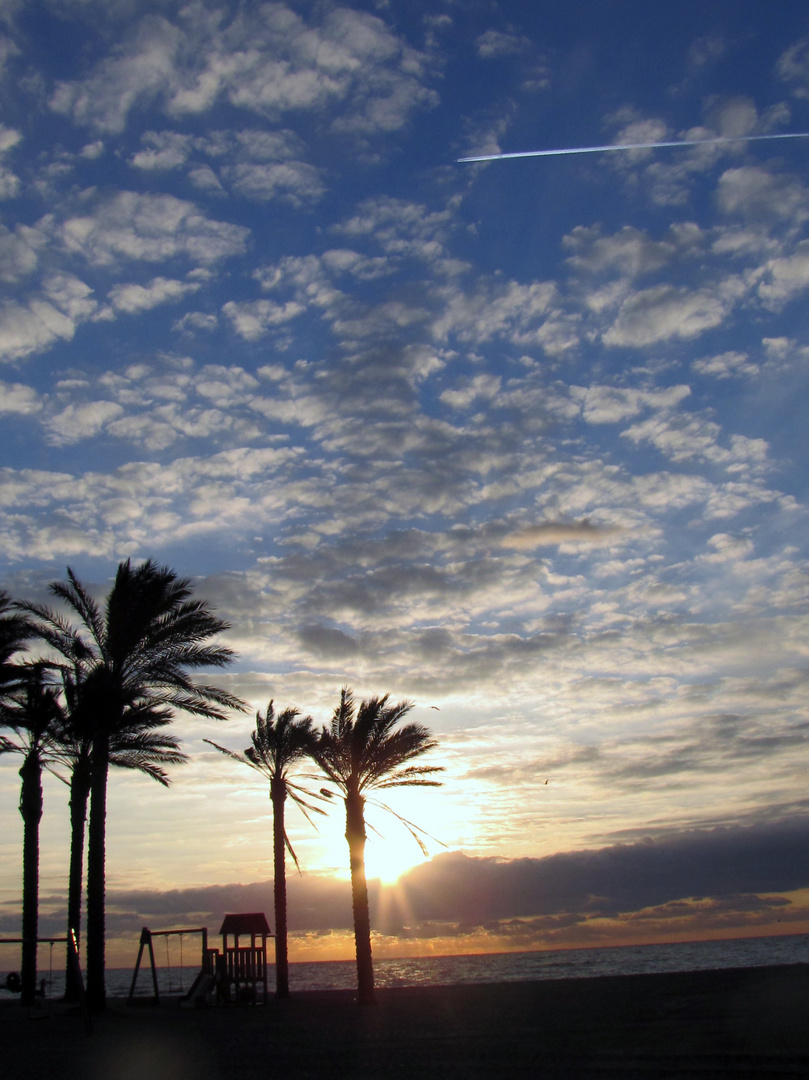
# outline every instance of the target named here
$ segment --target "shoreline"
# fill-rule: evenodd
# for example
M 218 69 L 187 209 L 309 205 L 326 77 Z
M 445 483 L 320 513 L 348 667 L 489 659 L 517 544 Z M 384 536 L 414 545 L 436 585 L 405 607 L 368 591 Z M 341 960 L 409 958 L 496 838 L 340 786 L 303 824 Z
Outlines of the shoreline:
M 54 1011 L 52 1016 L 30 1021 L 17 1000 L 0 1004 L 0 1038 L 5 1072 L 32 1080 L 57 1075 L 62 1080 L 214 1080 L 231 1075 L 308 1078 L 446 1077 L 473 1080 L 485 1077 L 629 1077 L 809 1075 L 809 964 L 702 971 L 379 989 L 377 1006 L 359 1008 L 354 990 L 302 990 L 287 1001 L 270 1000 L 266 1007 L 237 1005 L 193 1010 L 179 1009 L 176 998 L 130 1008 L 122 998 L 109 999 L 106 1013 L 93 1018 L 93 1034 L 86 1035 L 79 1010 Z

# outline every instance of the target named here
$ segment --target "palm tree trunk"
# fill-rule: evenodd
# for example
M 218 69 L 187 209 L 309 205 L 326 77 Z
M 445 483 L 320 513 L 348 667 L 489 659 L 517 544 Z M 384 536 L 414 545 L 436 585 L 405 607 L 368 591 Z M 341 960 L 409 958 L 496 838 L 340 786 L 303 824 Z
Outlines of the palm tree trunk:
M 71 777 L 70 800 L 71 841 L 69 871 L 67 933 L 69 939 L 71 930 L 75 930 L 77 945 L 80 939 L 82 896 L 84 844 L 88 801 L 90 790 L 90 777 L 88 769 L 77 765 Z M 70 954 L 68 945 L 65 975 L 65 989 L 64 1000 L 69 1001 L 79 1001 L 79 989 L 75 967 L 70 960 Z
M 364 799 L 357 793 L 349 793 L 345 800 L 346 810 L 346 838 L 349 846 L 358 987 L 358 1000 L 360 1005 L 375 1004 L 373 963 L 372 956 L 369 903 L 364 858 L 366 839 L 364 816 Z
M 37 973 L 38 905 L 39 875 L 39 829 L 43 808 L 43 796 L 41 780 L 41 765 L 37 752 L 32 750 L 27 754 L 23 765 L 19 772 L 22 782 L 19 809 L 24 822 L 23 837 L 23 878 L 22 945 L 22 986 L 21 1001 L 24 1006 L 33 1004 L 35 997 Z
M 272 779 L 270 787 L 270 796 L 273 807 L 274 902 L 276 930 L 275 947 L 276 977 L 276 998 L 290 998 L 289 985 L 287 925 L 287 904 L 285 870 L 285 805 L 286 793 L 284 780 Z
M 109 750 L 108 739 L 101 735 L 94 739 L 88 836 L 86 969 L 87 977 L 87 989 L 86 994 L 88 1006 L 93 1012 L 103 1012 L 106 1006 L 105 975 L 105 845 L 107 785 L 109 762 Z

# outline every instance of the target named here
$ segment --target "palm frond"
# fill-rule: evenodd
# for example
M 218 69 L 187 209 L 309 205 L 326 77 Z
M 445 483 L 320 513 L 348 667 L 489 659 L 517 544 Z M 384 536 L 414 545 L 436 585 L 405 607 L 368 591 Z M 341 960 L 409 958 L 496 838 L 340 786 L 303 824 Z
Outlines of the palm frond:
M 241 764 L 250 766 L 260 772 L 264 771 L 258 763 L 247 756 L 247 752 L 240 754 L 220 745 L 209 739 L 206 738 L 202 740 L 216 749 L 221 753 L 235 761 Z
M 422 852 L 425 856 L 429 854 L 428 850 L 421 839 L 421 836 L 425 836 L 435 843 L 440 845 L 445 848 L 448 846 L 442 841 L 433 836 L 422 827 L 411 821 L 386 804 L 378 800 L 373 800 L 374 805 L 378 806 L 398 819 L 408 830 L 417 842 Z
M 300 876 L 301 872 L 299 861 L 290 841 L 287 833 L 285 829 L 284 834 L 284 844 L 292 859 Z
M 59 613 L 41 604 L 22 601 L 18 603 L 19 608 L 34 619 L 33 626 L 34 636 L 43 641 L 75 667 L 81 667 L 99 656 L 92 645 L 83 638 L 79 630 L 73 626 Z
M 100 608 L 93 599 L 70 567 L 67 568 L 68 583 L 52 582 L 49 587 L 50 593 L 60 599 L 78 615 L 84 625 L 90 632 L 97 648 L 103 653 L 106 645 L 106 630 Z

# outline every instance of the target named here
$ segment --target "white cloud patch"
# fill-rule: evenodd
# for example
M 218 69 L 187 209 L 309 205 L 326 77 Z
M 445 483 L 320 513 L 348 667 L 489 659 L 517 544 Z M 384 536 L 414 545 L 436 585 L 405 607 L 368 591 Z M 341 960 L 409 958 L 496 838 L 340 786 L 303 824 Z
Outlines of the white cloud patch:
M 163 16 L 144 16 L 131 38 L 97 66 L 87 79 L 60 82 L 50 100 L 51 108 L 101 132 L 122 132 L 132 110 L 155 102 L 169 115 L 179 117 L 209 110 L 219 99 L 249 111 L 273 117 L 296 110 L 332 110 L 334 129 L 364 133 L 398 130 L 417 109 L 435 105 L 438 96 L 425 85 L 428 69 L 427 58 L 401 40 L 376 16 L 342 7 L 327 8 L 308 22 L 285 4 L 279 3 L 244 9 L 229 22 L 201 14 L 195 5 L 183 10 L 176 25 Z
M 776 70 L 780 78 L 786 82 L 792 84 L 792 90 L 796 97 L 804 99 L 809 97 L 809 37 L 804 37 L 784 51 L 777 63 Z
M 79 405 L 69 405 L 61 412 L 49 419 L 47 423 L 48 441 L 57 445 L 67 445 L 98 435 L 110 422 L 122 415 L 123 409 L 120 405 L 107 401 L 97 401 Z
M 373 239 L 388 255 L 399 258 L 410 257 L 429 260 L 433 266 L 437 260 L 446 255 L 445 242 L 453 223 L 453 213 L 447 210 L 431 211 L 425 205 L 385 196 L 362 201 L 356 214 L 339 224 L 332 227 L 332 232 L 351 237 L 364 237 Z
M 0 153 L 4 153 L 18 144 L 22 139 L 21 133 L 17 130 L 0 124 Z
M 209 165 L 200 165 L 189 170 L 188 177 L 193 186 L 202 191 L 211 194 L 225 194 L 225 189 L 214 171 Z
M 14 302 L 0 303 L 0 359 L 15 360 L 48 347 L 58 340 L 69 340 L 75 332 L 75 323 L 52 304 L 42 300 L 33 299 L 24 305 Z
M 122 259 L 156 262 L 181 257 L 205 264 L 244 252 L 248 230 L 243 227 L 209 219 L 193 203 L 165 194 L 156 195 L 121 192 L 112 198 L 99 204 L 92 213 L 67 219 L 57 230 L 57 235 L 69 252 L 79 254 L 97 266 L 108 266 Z
M 623 277 L 632 279 L 661 270 L 673 260 L 677 253 L 677 244 L 670 239 L 659 241 L 652 240 L 646 233 L 631 226 L 625 226 L 620 232 L 610 236 L 603 236 L 599 226 L 587 227 L 579 226 L 563 239 L 564 247 L 574 252 L 567 260 L 569 266 L 575 271 L 590 274 L 618 273 Z
M 708 539 L 707 546 L 713 550 L 699 557 L 699 561 L 704 564 L 737 563 L 750 557 L 754 551 L 754 542 L 748 538 L 736 537 L 726 533 L 716 533 Z
M 442 402 L 454 409 L 461 410 L 468 409 L 473 403 L 491 401 L 497 396 L 501 383 L 501 378 L 490 375 L 481 375 L 471 378 L 463 388 L 443 391 L 439 397 Z
M 127 314 L 136 314 L 166 303 L 174 303 L 200 289 L 200 283 L 182 281 L 157 277 L 145 285 L 133 284 L 116 285 L 108 294 L 108 299 L 115 310 Z
M 0 199 L 14 199 L 19 193 L 22 186 L 19 177 L 0 160 Z M 0 155 L 18 144 L 22 137 L 20 132 L 0 124 Z M 0 42 L 0 68 L 2 68 L 2 46 Z
M 18 282 L 33 272 L 38 264 L 38 252 L 42 245 L 42 237 L 36 230 L 18 225 L 13 232 L 0 224 L 0 280 L 8 284 Z
M 250 302 L 239 302 L 231 301 L 223 305 L 222 311 L 230 321 L 236 333 L 247 341 L 254 341 L 264 336 L 270 328 L 282 325 L 297 317 L 305 310 L 303 306 L 292 301 L 282 305 L 269 300 L 259 300 Z
M 714 293 L 667 285 L 660 285 L 633 294 L 622 303 L 616 320 L 603 336 L 604 343 L 609 346 L 643 347 L 671 339 L 691 339 L 721 324 L 729 310 L 728 302 Z
M 718 205 L 724 213 L 755 221 L 760 220 L 785 219 L 796 225 L 809 219 L 809 191 L 796 177 L 772 173 L 760 166 L 750 165 L 727 170 L 720 178 L 717 194 Z
M 677 463 L 701 459 L 739 473 L 765 465 L 768 454 L 768 445 L 766 440 L 731 434 L 728 441 L 730 446 L 723 446 L 720 440 L 722 433 L 720 425 L 703 417 L 686 414 L 659 415 L 628 428 L 621 435 L 635 443 L 648 442 L 673 461 Z
M 475 44 L 478 55 L 483 59 L 499 59 L 505 57 L 517 55 L 529 49 L 531 45 L 530 39 L 522 35 L 490 29 L 477 38 Z
M 769 260 L 765 263 L 763 270 L 763 278 L 758 286 L 758 295 L 767 307 L 778 310 L 809 287 L 809 241 L 802 241 L 791 255 Z
M 58 83 L 49 103 L 55 112 L 69 116 L 77 123 L 89 126 L 102 133 L 117 133 L 123 131 L 130 110 L 137 105 L 146 104 L 167 91 L 175 80 L 178 57 L 183 41 L 182 32 L 165 18 L 158 16 L 146 16 L 137 27 L 131 40 L 118 46 L 111 55 L 101 62 L 87 79 Z
M 190 136 L 168 131 L 158 132 L 149 131 L 143 134 L 141 140 L 146 148 L 133 155 L 131 162 L 134 167 L 145 171 L 175 169 L 185 164 L 193 149 L 193 141 Z
M 659 390 L 647 390 L 602 386 L 592 386 L 588 388 L 571 387 L 571 392 L 574 399 L 581 401 L 583 419 L 590 424 L 618 423 L 634 416 L 647 409 L 662 410 L 670 410 L 675 408 L 692 393 L 688 385 L 679 385 Z
M 733 377 L 738 378 L 744 378 L 753 377 L 759 374 L 759 366 L 752 362 L 746 353 L 734 351 L 728 351 L 716 355 L 697 359 L 692 362 L 691 367 L 698 374 L 722 380 Z
M 554 282 L 536 282 L 526 285 L 511 281 L 503 284 L 483 283 L 475 293 L 464 293 L 458 289 L 446 290 L 443 310 L 433 324 L 434 333 L 439 340 L 446 340 L 453 335 L 466 342 L 483 342 L 502 337 L 510 340 L 517 344 L 541 343 L 541 329 L 557 298 L 557 288 Z
M 187 333 L 191 333 L 196 331 L 209 332 L 215 330 L 218 325 L 219 319 L 214 313 L 198 312 L 188 312 L 172 326 L 172 330 Z
M 5 75 L 5 67 L 10 59 L 20 54 L 20 49 L 11 39 L 4 34 L 0 33 L 0 76 Z M 14 9 L 17 5 L 14 0 L 7 0 L 6 5 L 6 17 L 10 20 Z
M 320 261 L 330 272 L 337 274 L 348 274 L 361 281 L 368 281 L 394 273 L 395 267 L 388 258 L 380 257 L 370 257 L 349 249 L 331 249 L 323 254 Z
M 17 383 L 7 383 L 0 381 L 0 413 L 13 413 L 21 415 L 31 415 L 40 411 L 42 404 L 37 393 L 32 387 Z
M 317 202 L 325 193 L 325 186 L 318 170 L 304 162 L 283 162 L 279 163 L 244 163 L 228 167 L 223 172 L 233 191 L 245 197 L 261 201 L 277 198 L 294 206 Z
M 75 321 L 86 320 L 94 314 L 98 306 L 97 302 L 92 297 L 93 289 L 75 275 L 67 273 L 55 273 L 46 278 L 43 284 L 43 291 L 49 300 L 53 302 L 67 315 Z

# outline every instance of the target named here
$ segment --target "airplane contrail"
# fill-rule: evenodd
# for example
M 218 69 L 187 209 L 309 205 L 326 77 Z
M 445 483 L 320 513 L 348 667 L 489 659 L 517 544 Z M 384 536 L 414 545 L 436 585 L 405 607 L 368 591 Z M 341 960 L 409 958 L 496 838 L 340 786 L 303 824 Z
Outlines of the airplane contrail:
M 510 159 L 568 155 L 573 154 L 594 153 L 631 150 L 710 145 L 748 141 L 809 138 L 809 133 L 781 133 L 779 134 L 717 137 L 706 139 L 667 141 L 640 143 L 614 144 L 606 145 L 492 154 L 472 156 L 456 159 L 458 163 L 481 162 Z

